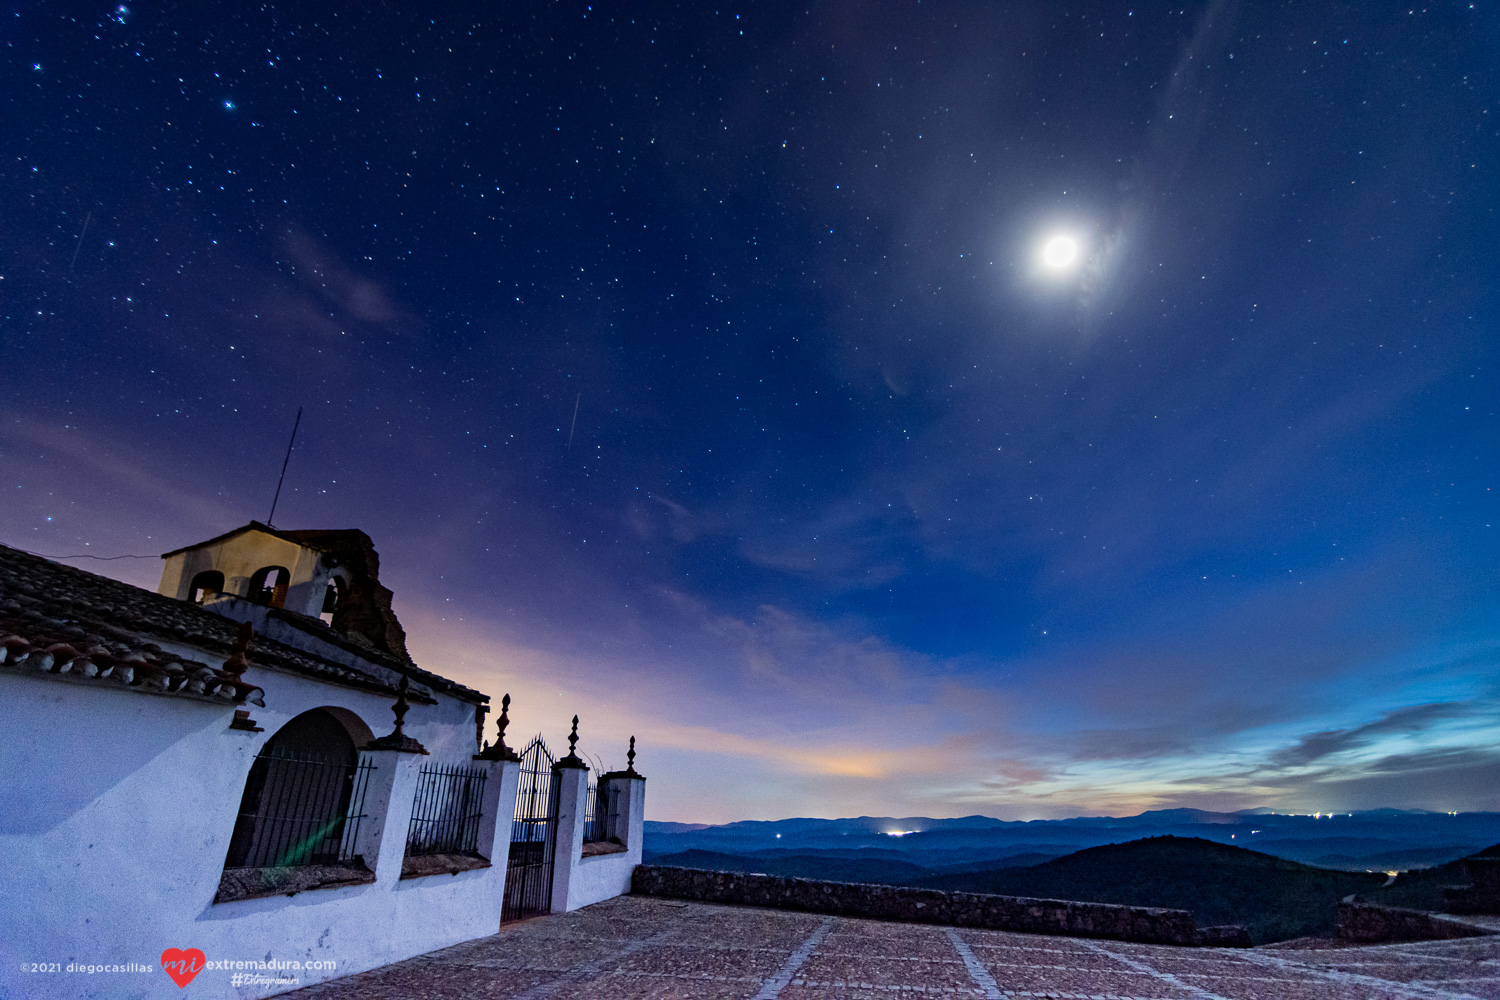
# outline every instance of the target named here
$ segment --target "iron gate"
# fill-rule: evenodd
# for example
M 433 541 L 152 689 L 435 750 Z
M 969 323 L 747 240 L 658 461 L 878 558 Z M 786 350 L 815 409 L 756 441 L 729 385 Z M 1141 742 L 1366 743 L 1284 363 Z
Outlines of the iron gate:
M 551 904 L 551 891 L 559 802 L 560 785 L 554 778 L 553 757 L 539 734 L 523 751 L 509 854 L 501 922 L 549 913 Z

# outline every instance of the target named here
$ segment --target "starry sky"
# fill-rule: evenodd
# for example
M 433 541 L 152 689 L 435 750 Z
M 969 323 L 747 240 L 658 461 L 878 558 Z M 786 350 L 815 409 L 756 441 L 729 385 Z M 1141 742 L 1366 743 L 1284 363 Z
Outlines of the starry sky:
M 373 536 L 417 661 L 514 703 L 512 737 L 542 731 L 556 747 L 578 712 L 583 750 L 612 767 L 636 734 L 655 818 L 707 822 L 800 815 L 1063 816 L 1177 807 L 1500 809 L 1500 536 L 1495 445 L 1500 315 L 1500 16 L 1492 5 L 990 3 L 520 4 L 10 3 L 0 15 L 0 541 L 154 588 L 163 552 L 267 515 L 297 407 L 304 413 L 274 522 L 284 528 L 360 527 Z M 1049 268 L 1042 248 L 1061 235 L 1077 259 Z

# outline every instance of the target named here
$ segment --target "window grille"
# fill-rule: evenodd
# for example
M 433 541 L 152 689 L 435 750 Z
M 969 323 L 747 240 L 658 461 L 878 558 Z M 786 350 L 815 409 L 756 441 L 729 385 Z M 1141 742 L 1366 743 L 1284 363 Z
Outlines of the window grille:
M 608 820 L 610 812 L 609 806 L 608 785 L 602 786 L 596 781 L 588 784 L 586 794 L 584 842 L 603 841 L 607 839 L 609 825 Z
M 369 777 L 374 767 L 367 759 L 352 763 L 338 757 L 271 749 L 258 754 L 251 769 L 226 860 L 225 868 L 252 868 L 332 864 L 353 859 Z
M 419 778 L 407 840 L 406 852 L 408 856 L 448 853 L 477 854 L 484 785 L 488 771 L 479 767 L 448 767 L 429 765 L 424 767 Z

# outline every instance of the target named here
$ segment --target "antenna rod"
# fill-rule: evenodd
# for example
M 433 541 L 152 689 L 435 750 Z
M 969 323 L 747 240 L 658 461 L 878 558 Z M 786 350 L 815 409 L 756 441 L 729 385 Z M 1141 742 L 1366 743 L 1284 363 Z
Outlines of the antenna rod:
M 300 423 L 303 408 L 299 406 L 280 476 L 273 500 L 271 510 L 266 523 L 268 527 L 274 527 L 273 520 L 276 507 L 279 500 L 279 494 L 283 484 L 287 467 Z

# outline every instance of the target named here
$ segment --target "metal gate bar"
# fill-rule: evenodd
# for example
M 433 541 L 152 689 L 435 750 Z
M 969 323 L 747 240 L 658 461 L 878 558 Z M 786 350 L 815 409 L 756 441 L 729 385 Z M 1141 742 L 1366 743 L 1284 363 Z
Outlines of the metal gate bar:
M 551 891 L 559 804 L 560 784 L 554 780 L 553 757 L 539 734 L 523 751 L 512 831 L 502 912 L 502 922 L 548 913 L 551 905 Z

